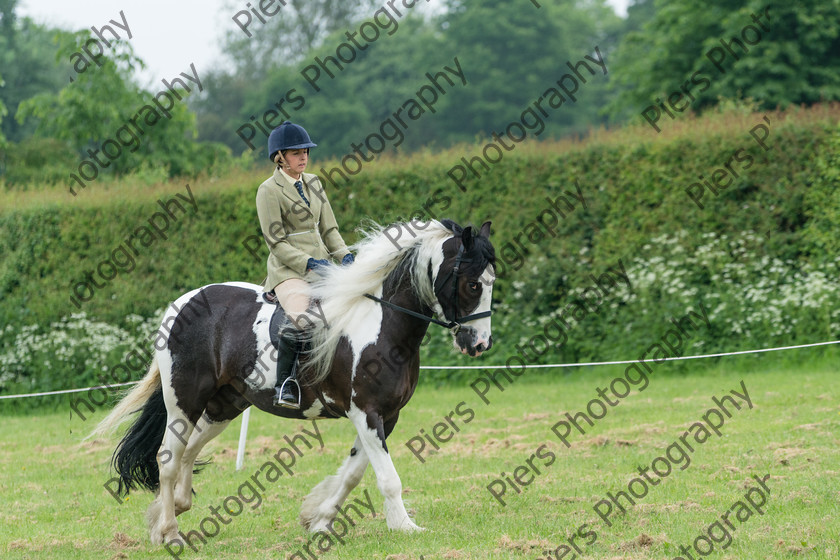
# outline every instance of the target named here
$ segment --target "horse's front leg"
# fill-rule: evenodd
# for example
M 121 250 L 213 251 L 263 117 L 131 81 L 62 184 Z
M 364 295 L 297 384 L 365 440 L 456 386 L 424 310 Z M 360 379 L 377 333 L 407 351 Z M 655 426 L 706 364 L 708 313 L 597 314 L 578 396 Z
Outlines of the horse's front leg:
M 402 485 L 387 448 L 385 440 L 393 429 L 397 420 L 396 416 L 386 424 L 380 415 L 372 412 L 367 413 L 359 409 L 353 404 L 347 415 L 357 429 L 359 439 L 366 453 L 377 478 L 377 485 L 385 500 L 385 511 L 386 521 L 389 528 L 406 531 L 417 531 L 423 529 L 412 521 L 407 512 L 402 499 Z

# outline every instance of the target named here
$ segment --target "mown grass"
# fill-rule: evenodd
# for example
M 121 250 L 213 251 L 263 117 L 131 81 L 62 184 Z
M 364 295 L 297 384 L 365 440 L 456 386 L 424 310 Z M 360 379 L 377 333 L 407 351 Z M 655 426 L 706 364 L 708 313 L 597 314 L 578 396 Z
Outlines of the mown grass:
M 423 558 L 496 559 L 538 558 L 563 543 L 585 522 L 598 535 L 595 544 L 584 546 L 582 558 L 674 558 L 681 544 L 689 545 L 755 484 L 751 476 L 770 474 L 766 512 L 736 525 L 729 548 L 712 552 L 710 558 L 835 558 L 840 552 L 840 491 L 838 438 L 840 395 L 835 368 L 827 362 L 787 367 L 766 358 L 734 371 L 724 359 L 719 367 L 685 376 L 658 365 L 645 392 L 633 391 L 584 434 L 570 435 L 571 449 L 562 445 L 550 429 L 566 413 L 584 409 L 597 391 L 625 371 L 617 367 L 580 370 L 552 378 L 523 376 L 503 392 L 489 392 L 486 406 L 469 387 L 438 389 L 422 386 L 404 412 L 389 442 L 409 510 L 427 531 L 415 535 L 388 531 L 382 514 L 382 502 L 371 468 L 349 499 L 371 497 L 378 515 L 358 521 L 343 543 L 317 557 L 407 560 Z M 170 558 L 163 549 L 149 545 L 143 515 L 152 495 L 138 492 L 120 505 L 103 489 L 114 441 L 80 442 L 105 411 L 84 422 L 65 413 L 4 418 L 0 466 L 0 556 L 7 559 L 56 558 L 67 559 Z M 255 510 L 247 509 L 197 551 L 185 550 L 181 559 L 287 559 L 308 541 L 297 519 L 302 498 L 324 477 L 335 472 L 355 437 L 350 423 L 343 420 L 317 423 L 325 440 L 325 448 L 306 451 L 297 461 L 293 476 L 284 476 L 264 493 L 262 504 Z M 192 530 L 285 444 L 283 435 L 293 435 L 311 423 L 284 421 L 255 410 L 252 416 L 244 470 L 234 471 L 239 420 L 207 448 L 214 462 L 197 477 L 193 509 L 179 517 L 181 530 Z M 743 379 L 755 407 L 734 412 L 721 431 L 691 454 L 691 466 L 671 473 L 608 528 L 591 507 L 611 491 L 626 490 L 628 482 L 713 405 L 711 398 L 738 388 Z M 461 430 L 421 464 L 404 445 L 423 428 L 427 433 L 462 401 L 476 413 L 467 425 L 454 416 Z M 541 467 L 542 473 L 518 494 L 508 489 L 504 508 L 485 489 L 492 480 L 522 464 L 543 444 L 557 455 L 553 465 Z

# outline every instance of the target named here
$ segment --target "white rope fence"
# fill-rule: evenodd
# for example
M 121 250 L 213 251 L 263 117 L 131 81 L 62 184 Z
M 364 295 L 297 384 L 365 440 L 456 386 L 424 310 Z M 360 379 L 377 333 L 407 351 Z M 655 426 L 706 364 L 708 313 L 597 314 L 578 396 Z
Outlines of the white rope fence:
M 672 361 L 710 358 L 761 353 L 824 346 L 838 344 L 840 340 L 769 348 L 687 356 L 666 357 L 659 361 Z M 8 395 L 0 395 L 0 400 L 6 399 L 23 398 L 74 393 L 86 391 L 103 387 L 117 387 L 134 385 L 140 381 L 134 381 L 116 384 L 36 393 Z M 639 360 L 619 360 L 610 361 L 552 364 L 524 364 L 524 368 L 530 369 L 553 368 L 618 365 L 635 363 Z M 251 406 L 243 412 L 236 463 L 236 471 L 240 470 L 243 463 Z M 420 366 L 420 370 L 460 370 L 493 369 L 502 368 L 507 366 L 487 365 L 477 366 Z
M 658 361 L 673 361 L 719 357 L 778 351 L 840 344 L 840 340 L 760 349 L 677 357 L 667 357 Z M 7 399 L 44 396 L 82 392 L 94 389 L 136 385 L 139 381 L 95 386 L 77 389 L 72 389 L 23 394 L 7 395 L 0 395 L 0 400 Z M 593 366 L 618 365 L 636 363 L 637 360 L 628 360 L 591 362 L 552 364 L 525 364 L 519 367 L 529 369 L 578 367 Z M 479 366 L 419 366 L 420 370 L 459 370 L 492 369 L 507 367 L 503 365 L 481 365 Z
M 76 393 L 100 388 L 128 386 L 137 384 L 140 381 L 133 381 L 122 383 L 96 386 L 77 389 L 60 390 L 44 392 L 24 394 L 6 395 L 0 395 L 0 400 L 5 399 L 22 398 L 53 395 Z
M 840 343 L 840 340 L 834 341 L 780 347 L 751 350 L 728 352 L 710 354 L 676 357 L 667 357 L 656 361 L 668 361 L 696 359 L 769 352 L 821 346 L 836 344 Z M 575 363 L 557 364 L 535 364 L 531 365 L 525 364 L 524 368 L 556 368 L 590 366 L 616 365 L 636 363 L 640 360 L 629 360 Z M 421 366 L 420 369 L 492 369 L 505 366 Z

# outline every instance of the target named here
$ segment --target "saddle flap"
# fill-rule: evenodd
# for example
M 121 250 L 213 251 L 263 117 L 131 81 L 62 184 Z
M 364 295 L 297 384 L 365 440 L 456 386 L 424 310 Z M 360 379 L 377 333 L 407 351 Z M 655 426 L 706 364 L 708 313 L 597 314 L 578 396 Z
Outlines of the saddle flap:
M 285 318 L 285 313 L 282 307 L 277 303 L 269 323 L 269 328 L 270 340 L 275 350 L 279 350 L 280 326 L 281 322 L 283 322 Z

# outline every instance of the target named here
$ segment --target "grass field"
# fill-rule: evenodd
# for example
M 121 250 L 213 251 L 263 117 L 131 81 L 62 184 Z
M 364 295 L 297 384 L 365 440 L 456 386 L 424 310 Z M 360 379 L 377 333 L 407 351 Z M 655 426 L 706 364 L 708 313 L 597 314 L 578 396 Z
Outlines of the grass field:
M 302 498 L 326 475 L 333 474 L 352 444 L 353 429 L 347 420 L 317 422 L 326 445 L 303 451 L 292 471 L 262 493 L 262 504 L 254 510 L 249 505 L 196 551 L 185 549 L 180 559 L 373 558 L 399 560 L 426 558 L 491 559 L 581 558 L 676 558 L 701 535 L 700 548 L 712 558 L 836 558 L 840 553 L 840 378 L 830 362 L 784 367 L 767 356 L 754 362 L 742 361 L 735 372 L 723 360 L 716 369 L 682 376 L 658 365 L 643 393 L 634 388 L 582 435 L 574 429 L 565 447 L 551 429 L 566 414 L 584 410 L 600 388 L 625 374 L 620 367 L 586 369 L 555 378 L 522 376 L 504 392 L 490 391 L 487 405 L 468 387 L 439 389 L 422 386 L 404 412 L 389 442 L 409 510 L 426 531 L 412 535 L 389 532 L 382 515 L 382 502 L 371 468 L 349 499 L 370 497 L 377 516 L 356 517 L 343 543 L 322 536 L 309 545 L 313 555 L 292 556 L 309 542 L 297 519 Z M 64 559 L 170 558 L 165 549 L 149 546 L 143 515 L 152 495 L 138 492 L 120 505 L 104 488 L 113 441 L 80 442 L 105 412 L 83 421 L 65 411 L 30 417 L 4 417 L 0 465 L 0 556 L 5 559 L 53 558 Z M 256 410 L 252 415 L 244 470 L 234 471 L 239 420 L 206 449 L 213 462 L 197 478 L 193 509 L 179 517 L 181 531 L 193 530 L 286 444 L 283 438 L 313 427 L 311 422 L 282 421 Z M 644 490 L 638 482 L 629 489 L 643 495 L 624 515 L 609 515 L 610 527 L 592 508 L 610 492 L 626 491 L 638 472 L 670 448 L 673 468 L 666 476 L 664 459 L 655 464 L 664 475 Z M 462 416 L 450 415 L 460 430 L 421 463 L 404 444 L 423 428 L 427 434 L 461 403 Z M 733 396 L 742 409 L 727 405 L 733 416 L 701 445 L 694 440 L 690 426 L 706 417 L 715 422 L 713 398 L 741 390 L 742 380 L 754 407 Z M 522 481 L 521 494 L 505 483 L 504 508 L 486 489 L 503 472 Z M 688 430 L 695 449 L 679 460 L 674 442 Z M 768 475 L 763 506 L 755 477 Z M 729 511 L 731 544 L 727 544 L 721 517 Z

